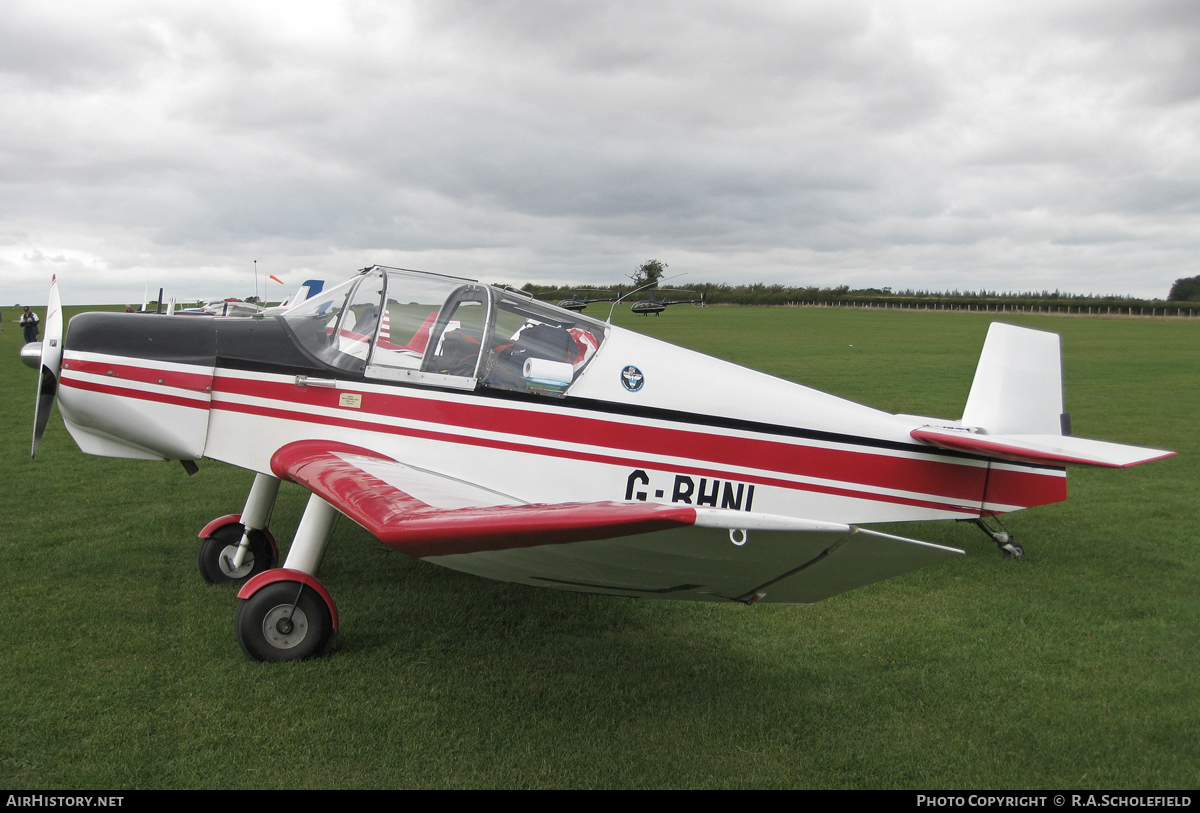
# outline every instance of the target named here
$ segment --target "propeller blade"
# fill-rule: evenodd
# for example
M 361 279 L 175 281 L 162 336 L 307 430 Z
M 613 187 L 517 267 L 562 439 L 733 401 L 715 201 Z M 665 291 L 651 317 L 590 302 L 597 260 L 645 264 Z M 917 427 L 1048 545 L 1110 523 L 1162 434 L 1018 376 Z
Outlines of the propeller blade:
M 36 456 L 36 452 L 49 420 L 57 390 L 62 357 L 63 319 L 59 292 L 55 275 L 52 281 L 44 325 L 45 331 L 41 347 L 40 371 L 35 410 L 31 457 Z

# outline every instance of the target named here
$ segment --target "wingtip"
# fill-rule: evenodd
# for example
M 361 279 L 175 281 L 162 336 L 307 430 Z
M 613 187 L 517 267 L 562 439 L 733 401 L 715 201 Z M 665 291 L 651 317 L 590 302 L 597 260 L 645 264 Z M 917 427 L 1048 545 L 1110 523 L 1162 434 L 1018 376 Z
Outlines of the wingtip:
M 1113 466 L 1119 468 L 1128 468 L 1146 463 L 1173 457 L 1179 454 L 1174 451 L 1162 451 L 1158 455 L 1131 462 Z

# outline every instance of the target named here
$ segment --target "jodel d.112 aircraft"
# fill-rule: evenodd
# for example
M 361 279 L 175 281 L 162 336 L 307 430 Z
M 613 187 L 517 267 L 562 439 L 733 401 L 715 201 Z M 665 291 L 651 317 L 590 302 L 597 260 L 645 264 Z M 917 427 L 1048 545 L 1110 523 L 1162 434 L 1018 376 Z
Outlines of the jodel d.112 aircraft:
M 35 453 L 56 394 L 65 424 L 83 452 L 112 457 L 182 461 L 190 471 L 203 456 L 256 472 L 242 512 L 215 519 L 201 531 L 200 570 L 209 582 L 242 581 L 235 625 L 239 643 L 251 659 L 287 660 L 317 655 L 330 646 L 340 626 L 337 607 L 317 574 L 338 511 L 396 550 L 456 570 L 521 584 L 609 595 L 728 602 L 809 603 L 964 552 L 866 529 L 860 524 L 935 519 L 986 521 L 994 515 L 1066 499 L 1066 463 L 1129 466 L 1171 453 L 1072 437 L 1063 410 L 1058 335 L 998 323 L 991 325 L 962 420 L 892 415 L 681 348 L 473 280 L 375 266 L 277 316 L 223 318 L 84 313 L 73 318 L 64 342 L 57 284 L 53 285 L 42 347 L 34 436 Z M 282 480 L 305 486 L 312 495 L 281 568 L 268 521 Z M 1003 530 L 989 530 L 1003 550 L 1019 556 L 1020 549 Z

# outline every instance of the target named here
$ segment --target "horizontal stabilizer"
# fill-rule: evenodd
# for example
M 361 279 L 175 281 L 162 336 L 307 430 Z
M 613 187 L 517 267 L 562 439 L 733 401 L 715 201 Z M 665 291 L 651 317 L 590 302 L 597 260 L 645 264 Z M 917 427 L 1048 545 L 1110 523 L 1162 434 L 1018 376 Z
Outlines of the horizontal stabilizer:
M 926 426 L 911 431 L 911 437 L 934 446 L 1010 460 L 1057 465 L 1071 463 L 1111 467 L 1127 467 L 1174 455 L 1174 452 L 1054 434 L 979 434 L 964 430 Z

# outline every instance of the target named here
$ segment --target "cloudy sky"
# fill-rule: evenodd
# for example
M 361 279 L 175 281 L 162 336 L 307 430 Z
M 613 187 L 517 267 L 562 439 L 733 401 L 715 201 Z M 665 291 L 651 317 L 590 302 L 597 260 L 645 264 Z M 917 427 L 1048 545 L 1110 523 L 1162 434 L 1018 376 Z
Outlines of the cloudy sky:
M 1174 278 L 1200 274 L 1200 4 L 1192 0 L 833 2 L 378 1 L 298 2 L 4 0 L 0 19 L 0 304 L 44 300 L 51 274 L 59 274 L 66 303 L 139 301 L 147 281 L 181 297 L 253 294 L 253 264 L 294 286 L 309 275 L 340 279 L 361 266 L 380 263 L 507 282 L 605 283 L 623 279 L 648 258 L 659 258 L 687 282 L 748 282 L 954 289 L 1042 290 L 1164 296 Z

